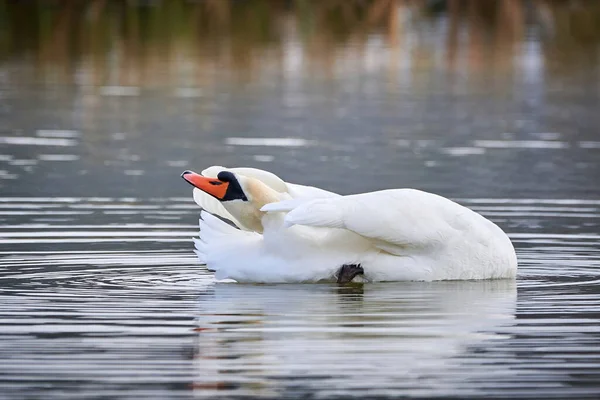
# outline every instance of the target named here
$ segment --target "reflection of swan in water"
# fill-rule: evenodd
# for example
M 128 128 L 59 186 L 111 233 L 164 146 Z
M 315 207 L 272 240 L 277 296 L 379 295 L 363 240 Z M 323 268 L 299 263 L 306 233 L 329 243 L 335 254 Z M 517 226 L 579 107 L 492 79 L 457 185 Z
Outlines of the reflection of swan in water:
M 502 336 L 495 332 L 512 323 L 516 307 L 516 285 L 511 281 L 452 282 L 388 284 L 372 284 L 354 288 L 320 285 L 249 286 L 245 285 L 217 285 L 209 292 L 201 296 L 195 364 L 195 385 L 199 395 L 293 395 L 287 391 L 319 391 L 343 394 L 351 390 L 355 396 L 368 388 L 379 390 L 370 394 L 408 394 L 409 390 L 450 391 L 460 394 L 471 369 L 479 376 L 491 367 L 479 365 L 468 352 L 470 347 Z M 465 369 L 463 362 L 465 356 L 469 356 L 471 366 Z

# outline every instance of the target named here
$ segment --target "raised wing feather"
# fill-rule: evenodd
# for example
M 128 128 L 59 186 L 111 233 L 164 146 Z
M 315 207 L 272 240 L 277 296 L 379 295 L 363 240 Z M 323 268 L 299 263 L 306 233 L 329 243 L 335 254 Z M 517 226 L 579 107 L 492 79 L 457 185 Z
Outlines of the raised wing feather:
M 198 188 L 193 188 L 193 197 L 195 202 L 203 209 L 214 215 L 217 215 L 221 217 L 229 220 L 239 227 L 244 230 L 249 230 L 246 228 L 224 208 L 220 201 L 209 195 Z
M 376 246 L 391 252 L 394 248 L 426 246 L 444 241 L 445 237 L 455 228 L 452 223 L 465 220 L 460 215 L 469 210 L 443 197 L 411 189 L 397 189 L 347 196 L 335 197 L 295 203 L 291 201 L 267 205 L 267 212 L 288 211 L 284 224 L 347 229 L 372 240 Z
M 343 216 L 338 213 L 340 211 L 336 207 L 337 201 L 330 201 L 337 198 L 314 199 L 298 198 L 265 205 L 261 209 L 261 211 L 268 212 L 288 212 L 284 220 L 284 225 L 288 227 L 294 225 L 303 225 L 319 227 L 342 228 Z
M 323 198 L 340 197 L 340 195 L 336 193 L 325 190 L 315 187 L 296 184 L 286 182 L 288 192 L 292 198 L 312 198 L 314 199 L 319 198 Z
M 287 212 L 291 211 L 300 206 L 308 202 L 311 202 L 316 199 L 299 198 L 291 199 L 267 204 L 260 209 L 261 211 L 266 212 Z

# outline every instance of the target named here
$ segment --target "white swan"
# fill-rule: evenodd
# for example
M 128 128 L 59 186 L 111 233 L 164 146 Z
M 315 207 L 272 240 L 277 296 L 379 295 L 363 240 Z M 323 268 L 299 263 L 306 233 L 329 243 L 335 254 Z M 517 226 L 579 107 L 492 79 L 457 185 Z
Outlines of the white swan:
M 475 212 L 441 196 L 413 189 L 397 189 L 345 196 L 330 193 L 323 197 L 293 197 L 289 191 L 278 191 L 265 180 L 245 175 L 241 171 L 221 170 L 216 177 L 206 177 L 187 170 L 181 176 L 194 186 L 216 199 L 233 218 L 252 231 L 237 229 L 203 210 L 201 214 L 199 239 L 195 240 L 197 257 L 215 272 L 217 279 L 231 278 L 240 282 L 310 282 L 336 279 L 340 282 L 347 282 L 359 274 L 369 281 L 484 279 L 515 278 L 517 263 L 515 251 L 507 235 L 496 225 Z

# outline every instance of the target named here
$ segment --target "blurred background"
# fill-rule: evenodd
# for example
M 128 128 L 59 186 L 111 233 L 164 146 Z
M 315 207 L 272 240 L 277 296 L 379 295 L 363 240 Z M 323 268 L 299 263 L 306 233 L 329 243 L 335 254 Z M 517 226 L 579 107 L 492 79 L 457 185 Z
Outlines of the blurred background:
M 251 166 L 267 169 L 289 181 L 315 185 L 343 193 L 398 187 L 416 187 L 449 196 L 586 197 L 599 196 L 597 155 L 600 150 L 598 101 L 600 92 L 600 2 L 578 0 L 436 0 L 327 0 L 81 1 L 40 0 L 36 1 L 0 1 L 0 171 L 0 191 L 14 195 L 173 196 L 190 192 L 177 176 L 185 168 L 200 170 L 210 165 Z
M 590 0 L 29 0 L 0 0 L 0 360 L 0 398 L 77 398 L 361 398 L 598 398 L 600 377 L 600 107 L 600 1 Z M 198 235 L 198 212 L 190 186 L 178 177 L 185 168 L 200 171 L 210 165 L 249 166 L 270 170 L 290 182 L 313 185 L 344 194 L 410 186 L 450 197 L 491 219 L 506 231 L 515 245 L 519 261 L 518 281 L 446 282 L 403 282 L 347 287 L 332 285 L 221 285 L 194 257 L 191 238 Z

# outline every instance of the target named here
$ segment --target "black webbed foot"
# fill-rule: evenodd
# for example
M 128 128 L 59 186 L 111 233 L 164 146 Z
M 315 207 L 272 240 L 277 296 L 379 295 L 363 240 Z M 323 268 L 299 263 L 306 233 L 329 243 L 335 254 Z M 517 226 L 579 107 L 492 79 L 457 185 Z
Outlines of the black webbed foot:
M 339 270 L 337 276 L 337 284 L 345 284 L 350 282 L 358 275 L 364 275 L 364 270 L 360 264 L 344 264 Z

